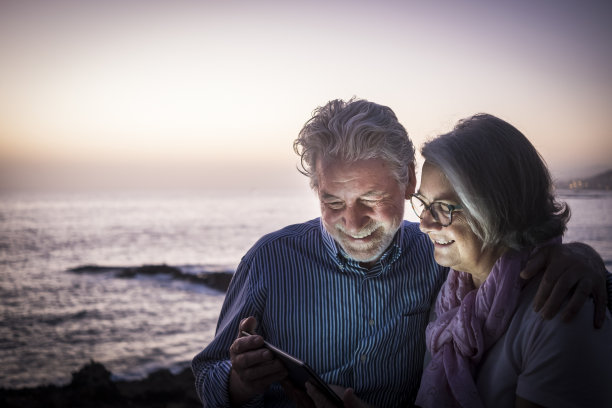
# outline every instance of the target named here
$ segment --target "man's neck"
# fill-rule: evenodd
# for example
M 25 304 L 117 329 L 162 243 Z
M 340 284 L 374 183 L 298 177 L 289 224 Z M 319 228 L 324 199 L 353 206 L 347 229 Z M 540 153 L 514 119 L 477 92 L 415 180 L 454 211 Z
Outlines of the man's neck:
M 359 265 L 364 268 L 368 270 L 370 270 L 379 262 L 380 258 L 377 259 L 372 261 L 363 262 L 359 262 Z

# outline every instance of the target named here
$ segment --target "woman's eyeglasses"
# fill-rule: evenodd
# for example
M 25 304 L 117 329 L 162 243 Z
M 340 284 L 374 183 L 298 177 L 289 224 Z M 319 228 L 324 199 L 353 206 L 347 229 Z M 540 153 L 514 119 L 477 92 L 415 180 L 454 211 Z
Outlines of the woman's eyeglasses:
M 448 226 L 452 223 L 452 215 L 454 211 L 462 210 L 464 208 L 459 205 L 452 205 L 437 201 L 428 204 L 418 194 L 412 194 L 410 199 L 412 207 L 416 215 L 421 219 L 423 219 L 425 209 L 431 213 L 435 221 L 445 227 Z

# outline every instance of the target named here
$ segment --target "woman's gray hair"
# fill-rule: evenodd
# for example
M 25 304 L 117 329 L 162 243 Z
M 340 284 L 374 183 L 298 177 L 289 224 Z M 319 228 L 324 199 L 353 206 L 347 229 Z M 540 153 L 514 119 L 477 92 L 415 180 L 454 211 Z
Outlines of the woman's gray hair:
M 441 135 L 423 145 L 421 152 L 425 161 L 439 166 L 457 193 L 471 230 L 483 241 L 483 248 L 501 246 L 517 249 L 536 245 L 563 233 L 570 218 L 570 210 L 566 203 L 556 201 L 552 180 L 546 164 L 535 148 L 521 132 L 507 122 L 488 114 L 478 114 L 460 121 L 451 132 Z
M 393 111 L 388 107 L 364 100 L 352 98 L 348 101 L 333 100 L 315 110 L 310 120 L 306 122 L 293 144 L 294 150 L 301 158 L 301 166 L 298 170 L 310 178 L 310 185 L 315 190 L 318 186 L 316 163 L 321 160 L 332 160 L 353 161 L 376 158 L 381 158 L 388 163 L 398 182 L 405 184 L 409 182 L 410 166 L 414 163 L 415 149 L 405 129 L 399 122 Z

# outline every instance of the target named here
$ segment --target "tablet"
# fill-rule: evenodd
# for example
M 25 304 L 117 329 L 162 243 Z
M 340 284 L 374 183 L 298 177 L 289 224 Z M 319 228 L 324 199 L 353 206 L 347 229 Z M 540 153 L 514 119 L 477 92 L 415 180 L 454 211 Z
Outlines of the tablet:
M 344 407 L 342 400 L 329 386 L 325 381 L 321 379 L 315 371 L 305 362 L 289 354 L 264 340 L 264 344 L 285 366 L 289 372 L 288 376 L 294 386 L 302 390 L 306 390 L 305 384 L 308 380 L 337 407 Z M 241 333 L 246 336 L 252 335 L 244 331 Z

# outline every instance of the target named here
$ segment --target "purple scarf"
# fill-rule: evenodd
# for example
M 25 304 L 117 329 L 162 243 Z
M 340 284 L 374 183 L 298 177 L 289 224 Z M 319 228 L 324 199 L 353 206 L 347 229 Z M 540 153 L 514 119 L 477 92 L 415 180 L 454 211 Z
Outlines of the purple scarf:
M 480 288 L 476 289 L 470 274 L 451 270 L 437 298 L 436 307 L 437 320 L 429 324 L 426 330 L 427 347 L 432 355 L 432 359 L 424 371 L 416 402 L 420 407 L 484 407 L 478 394 L 475 381 L 476 368 L 486 352 L 506 331 L 517 307 L 520 293 L 526 282 L 519 277 L 520 273 L 532 253 L 530 250 L 515 251 L 509 250 L 497 260 L 491 272 Z M 562 241 L 558 238 L 546 243 L 542 246 Z

